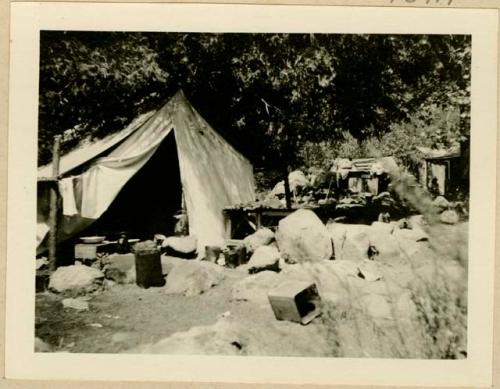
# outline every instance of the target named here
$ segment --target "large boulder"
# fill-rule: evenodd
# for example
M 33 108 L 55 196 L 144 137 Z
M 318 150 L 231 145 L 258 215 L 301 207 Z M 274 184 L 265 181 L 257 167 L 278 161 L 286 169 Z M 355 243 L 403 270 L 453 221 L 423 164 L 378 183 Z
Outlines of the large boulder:
M 280 269 L 279 264 L 280 258 L 280 254 L 277 248 L 273 246 L 259 246 L 255 251 L 251 257 L 247 265 L 249 274 L 255 273 L 266 270 L 279 271 Z
M 396 236 L 400 230 L 395 224 L 381 223 L 379 224 L 372 225 L 369 231 L 369 242 L 371 249 L 374 253 L 372 259 L 385 261 L 389 261 L 400 256 L 400 247 Z M 382 224 L 384 224 L 388 227 L 382 227 Z
M 276 235 L 276 241 L 281 252 L 288 260 L 292 262 L 315 261 L 331 259 L 333 255 L 333 244 L 328 230 L 315 213 L 310 210 L 300 209 L 281 220 Z
M 274 239 L 274 233 L 268 228 L 260 228 L 254 233 L 244 238 L 243 243 L 246 247 L 247 253 L 253 253 L 258 247 L 270 244 Z
M 83 265 L 73 265 L 69 266 L 60 267 L 50 276 L 49 289 L 59 292 L 74 289 L 84 289 L 91 286 L 95 281 L 104 279 L 104 274 L 98 269 Z
M 368 250 L 370 246 L 371 227 L 366 225 L 347 224 L 339 223 L 330 223 L 328 226 L 328 230 L 332 238 L 334 246 L 335 259 L 340 260 L 360 261 L 368 258 Z
M 166 255 L 162 255 L 161 257 L 161 261 L 162 271 L 163 275 L 167 275 L 172 271 L 174 267 L 180 264 L 184 264 L 187 260 L 180 258 Z
M 170 294 L 181 294 L 185 296 L 192 296 L 202 294 L 220 283 L 225 277 L 223 273 L 223 269 L 217 265 L 206 261 L 183 261 L 174 266 L 168 274 L 166 282 L 165 293 Z
M 394 223 L 388 223 L 376 221 L 374 222 L 373 222 L 371 226 L 371 230 L 383 233 L 392 234 L 394 230 L 398 226 Z

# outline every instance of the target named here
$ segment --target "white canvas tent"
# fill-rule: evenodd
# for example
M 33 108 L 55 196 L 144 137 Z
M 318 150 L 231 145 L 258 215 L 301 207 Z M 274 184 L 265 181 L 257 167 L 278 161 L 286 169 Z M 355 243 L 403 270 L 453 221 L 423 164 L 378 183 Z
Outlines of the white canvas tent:
M 221 244 L 225 235 L 222 209 L 227 205 L 255 200 L 253 169 L 251 164 L 219 135 L 210 126 L 195 110 L 182 93 L 178 92 L 172 99 L 159 110 L 143 115 L 135 120 L 126 128 L 99 141 L 76 148 L 61 158 L 59 187 L 63 201 L 58 230 L 58 242 L 64 241 L 103 219 L 117 203 L 121 203 L 121 209 L 111 221 L 120 224 L 119 216 L 140 208 L 135 214 L 139 220 L 145 212 L 158 220 L 172 217 L 163 213 L 172 211 L 168 206 L 168 198 L 175 189 L 175 180 L 180 181 L 177 185 L 184 196 L 190 233 L 198 238 L 198 248 L 201 253 L 206 245 Z M 39 253 L 44 247 L 44 238 L 48 230 L 48 184 L 43 179 L 51 176 L 51 164 L 38 168 L 38 215 L 37 243 Z M 129 188 L 135 180 L 134 189 Z M 125 229 L 117 224 L 116 229 Z M 152 224 L 149 218 L 146 225 Z M 154 172 L 150 167 L 154 163 Z

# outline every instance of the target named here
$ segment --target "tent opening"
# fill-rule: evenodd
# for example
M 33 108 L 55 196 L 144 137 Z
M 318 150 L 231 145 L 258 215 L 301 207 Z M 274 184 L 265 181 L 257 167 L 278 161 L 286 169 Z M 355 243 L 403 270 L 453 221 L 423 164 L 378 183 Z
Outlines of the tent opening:
M 121 232 L 126 232 L 129 238 L 152 239 L 155 233 L 160 233 L 166 235 L 173 235 L 176 219 L 172 216 L 182 208 L 182 186 L 180 178 L 179 163 L 174 132 L 173 130 L 160 145 L 155 153 L 150 159 L 125 185 L 105 213 L 94 223 L 79 235 L 103 235 L 113 240 Z

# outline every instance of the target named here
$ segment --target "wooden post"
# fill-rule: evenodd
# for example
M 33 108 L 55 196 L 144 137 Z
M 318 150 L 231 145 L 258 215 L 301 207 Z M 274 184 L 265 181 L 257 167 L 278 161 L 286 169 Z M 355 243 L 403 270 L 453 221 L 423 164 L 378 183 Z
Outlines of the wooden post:
M 50 191 L 50 203 L 49 224 L 48 255 L 49 267 L 50 271 L 54 271 L 57 267 L 56 260 L 57 232 L 58 204 L 58 182 L 59 170 L 60 148 L 60 136 L 58 135 L 54 137 L 52 167 L 52 176 L 54 180 L 52 181 Z
M 284 178 L 283 176 L 284 182 L 285 196 L 286 206 L 287 210 L 292 208 L 291 196 L 291 192 L 289 178 L 289 170 L 288 165 L 285 165 L 283 170 Z
M 225 238 L 227 239 L 231 239 L 232 237 L 232 218 L 231 220 L 232 215 L 228 212 L 223 212 L 225 225 Z

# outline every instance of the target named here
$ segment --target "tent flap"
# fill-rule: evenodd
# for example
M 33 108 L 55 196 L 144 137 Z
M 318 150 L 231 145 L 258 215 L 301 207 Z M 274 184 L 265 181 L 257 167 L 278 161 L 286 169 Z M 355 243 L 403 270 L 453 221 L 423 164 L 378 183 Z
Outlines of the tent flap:
M 177 99 L 178 108 L 176 112 L 174 126 L 179 159 L 181 178 L 185 197 L 190 229 L 190 234 L 198 236 L 199 246 L 199 252 L 203 251 L 205 245 L 218 245 L 222 244 L 225 234 L 222 209 L 227 206 L 239 203 L 255 201 L 255 194 L 253 172 L 252 165 L 211 128 L 207 122 L 197 113 L 181 94 Z

